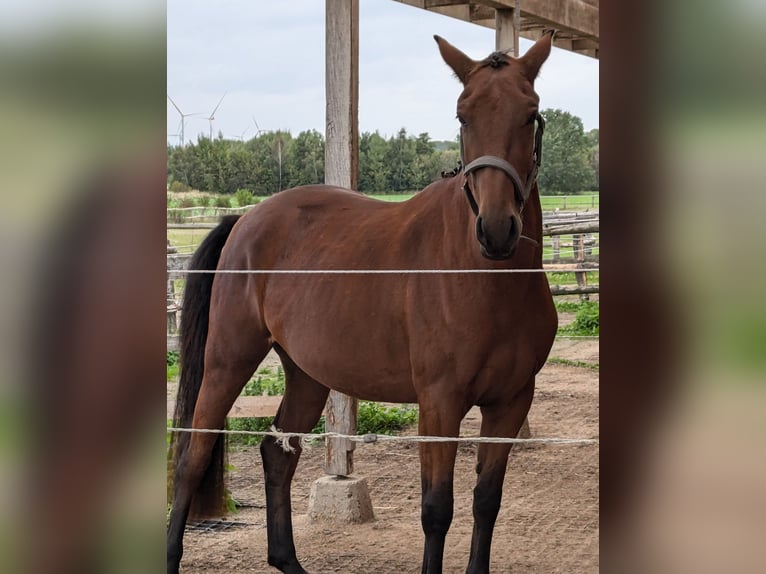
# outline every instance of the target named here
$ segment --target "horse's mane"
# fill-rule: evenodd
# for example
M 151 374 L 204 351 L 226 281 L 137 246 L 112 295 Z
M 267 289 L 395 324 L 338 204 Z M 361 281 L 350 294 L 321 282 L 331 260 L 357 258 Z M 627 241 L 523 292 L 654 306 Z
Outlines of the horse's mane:
M 510 63 L 510 57 L 508 56 L 506 51 L 495 51 L 486 58 L 480 62 L 478 67 L 484 67 L 499 68 Z

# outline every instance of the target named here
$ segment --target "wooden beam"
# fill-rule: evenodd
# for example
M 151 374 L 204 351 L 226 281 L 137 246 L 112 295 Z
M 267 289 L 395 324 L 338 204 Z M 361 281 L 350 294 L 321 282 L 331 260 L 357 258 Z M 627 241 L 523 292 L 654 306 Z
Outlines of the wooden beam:
M 357 189 L 358 163 L 358 36 L 359 0 L 326 0 L 326 134 L 325 157 L 325 183 L 352 189 Z M 344 434 L 356 434 L 357 400 L 331 390 L 326 407 L 326 431 Z M 347 476 L 353 472 L 353 443 L 347 440 L 329 439 L 327 445 L 325 472 L 331 475 Z
M 431 8 L 440 7 L 462 5 L 468 5 L 471 3 L 466 0 L 425 0 L 423 7 L 427 9 Z
M 599 293 L 599 285 L 591 285 L 586 287 L 562 285 L 550 285 L 551 294 L 555 296 L 568 295 L 578 295 Z
M 560 47 L 594 57 L 598 57 L 599 28 L 599 9 L 597 0 L 524 0 L 521 4 L 521 16 L 523 20 L 521 27 L 521 36 L 528 39 L 535 40 L 539 38 L 541 29 L 553 28 L 570 38 L 574 36 L 591 40 L 596 46 L 581 47 L 566 43 Z M 492 10 L 514 9 L 515 0 L 476 0 L 472 2 L 452 0 L 396 0 L 402 3 L 486 27 L 496 28 L 495 16 Z
M 490 20 L 494 21 L 496 11 L 492 8 L 478 4 L 470 4 L 470 20 L 473 22 L 486 20 Z
M 271 417 L 275 416 L 283 396 L 240 396 L 236 400 L 226 417 L 230 418 Z M 167 400 L 166 413 L 168 419 L 172 419 L 175 407 L 175 400 Z
M 558 29 L 565 29 L 577 32 L 595 39 L 599 39 L 599 8 L 581 0 L 524 0 L 522 4 L 522 13 L 531 16 L 542 23 Z M 512 4 L 513 0 L 505 0 L 504 4 Z
M 564 235 L 586 233 L 595 233 L 599 232 L 599 221 L 594 222 L 574 223 L 570 225 L 559 225 L 547 227 L 544 223 L 543 230 L 543 236 Z

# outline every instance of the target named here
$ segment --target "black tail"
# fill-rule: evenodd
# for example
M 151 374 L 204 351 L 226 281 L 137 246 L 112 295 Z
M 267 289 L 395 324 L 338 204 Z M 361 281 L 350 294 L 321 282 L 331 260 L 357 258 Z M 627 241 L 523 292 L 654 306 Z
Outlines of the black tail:
M 173 423 L 177 427 L 190 428 L 203 377 L 205 348 L 208 333 L 210 302 L 214 274 L 189 274 L 187 278 L 184 293 L 180 334 L 180 370 L 179 385 Z M 225 497 L 224 474 L 226 459 L 226 446 L 225 435 L 219 435 L 212 453 L 210 464 L 193 499 L 189 518 L 199 518 L 219 517 L 225 514 Z M 216 270 L 223 247 L 240 215 L 232 215 L 223 217 L 218 226 L 210 232 L 193 255 L 189 265 L 190 269 Z M 173 469 L 189 447 L 190 433 L 180 433 L 172 437 L 171 448 Z

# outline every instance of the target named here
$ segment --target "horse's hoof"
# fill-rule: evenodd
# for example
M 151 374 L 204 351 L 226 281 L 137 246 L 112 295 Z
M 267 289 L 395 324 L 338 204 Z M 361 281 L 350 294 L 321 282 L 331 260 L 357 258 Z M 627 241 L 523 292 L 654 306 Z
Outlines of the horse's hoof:
M 268 564 L 283 572 L 283 574 L 309 574 L 296 559 L 285 561 L 277 560 L 269 556 L 268 560 Z

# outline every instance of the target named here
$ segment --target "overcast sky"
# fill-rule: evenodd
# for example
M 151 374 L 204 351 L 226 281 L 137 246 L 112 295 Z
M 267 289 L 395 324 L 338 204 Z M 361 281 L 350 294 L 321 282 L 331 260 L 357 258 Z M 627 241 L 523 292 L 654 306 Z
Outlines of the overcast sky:
M 308 128 L 324 132 L 325 114 L 324 91 L 324 0 L 232 0 L 216 2 L 197 0 L 167 0 L 167 91 L 184 113 L 201 113 L 208 117 L 222 96 L 227 93 L 214 117 L 214 135 L 254 137 L 253 116 L 262 130 L 289 130 L 295 135 Z M 361 131 L 377 131 L 388 137 L 404 126 L 411 135 L 427 131 L 433 139 L 454 139 L 458 131 L 454 108 L 461 86 L 441 59 L 432 35 L 444 37 L 474 59 L 481 59 L 494 50 L 494 30 L 414 8 L 391 0 L 360 0 L 359 121 Z M 598 127 L 598 107 L 599 69 L 597 60 L 554 48 L 535 85 L 543 108 L 561 108 L 582 118 L 586 130 Z M 209 122 L 201 117 L 186 118 L 186 140 L 196 141 L 197 133 L 209 134 Z M 168 101 L 167 134 L 180 133 L 180 117 Z M 521 39 L 522 54 L 532 43 Z M 169 142 L 178 143 L 178 136 L 168 135 Z

